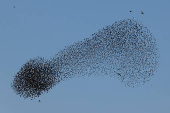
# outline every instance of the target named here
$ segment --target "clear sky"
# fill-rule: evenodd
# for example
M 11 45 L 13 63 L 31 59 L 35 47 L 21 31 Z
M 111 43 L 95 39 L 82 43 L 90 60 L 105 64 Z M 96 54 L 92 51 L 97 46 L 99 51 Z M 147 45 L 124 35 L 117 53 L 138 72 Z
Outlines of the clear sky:
M 0 78 L 0 113 L 45 113 L 49 112 L 58 113 L 170 113 L 170 75 L 169 77 L 170 63 L 170 38 L 168 34 L 170 31 L 169 27 L 170 25 L 170 13 L 169 0 L 0 0 Z M 89 37 L 100 29 L 122 19 L 132 18 L 132 17 L 136 18 L 153 33 L 153 35 L 157 40 L 160 56 L 160 65 L 153 79 L 140 87 L 133 88 L 125 87 L 119 80 L 112 77 L 105 76 L 103 77 L 92 77 L 76 78 L 65 81 L 54 87 L 49 92 L 42 95 L 34 100 L 26 99 L 26 100 L 15 94 L 10 85 L 12 82 L 14 74 L 16 74 L 24 63 L 30 59 L 39 56 L 49 58 L 54 55 L 65 47 Z M 141 11 L 145 12 L 142 16 Z M 41 102 L 37 102 L 40 98 Z

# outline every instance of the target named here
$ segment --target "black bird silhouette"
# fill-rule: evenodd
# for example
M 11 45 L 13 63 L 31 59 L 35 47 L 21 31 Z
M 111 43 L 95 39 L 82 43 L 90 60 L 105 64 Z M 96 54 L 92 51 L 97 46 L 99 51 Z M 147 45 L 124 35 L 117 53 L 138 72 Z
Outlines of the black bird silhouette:
M 144 14 L 142 10 L 141 13 L 142 14 Z
M 130 12 L 132 12 L 131 10 Z
M 40 100 L 37 102 L 42 102 Z
M 120 76 L 121 76 L 121 74 L 114 71 L 116 73 Z
M 116 73 L 120 76 L 121 76 L 120 73 Z

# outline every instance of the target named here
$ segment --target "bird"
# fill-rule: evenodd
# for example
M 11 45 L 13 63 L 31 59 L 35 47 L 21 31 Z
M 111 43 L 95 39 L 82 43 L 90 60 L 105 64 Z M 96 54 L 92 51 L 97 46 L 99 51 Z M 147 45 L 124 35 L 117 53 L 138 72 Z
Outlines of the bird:
M 37 102 L 42 102 L 40 100 Z
M 142 14 L 144 14 L 142 10 L 141 13 Z
M 120 76 L 121 76 L 120 73 L 116 73 Z
M 130 12 L 132 12 L 131 10 Z
M 119 72 L 118 74 L 115 70 L 114 72 L 120 76 L 121 76 Z
M 15 7 L 16 6 L 12 7 L 15 8 Z

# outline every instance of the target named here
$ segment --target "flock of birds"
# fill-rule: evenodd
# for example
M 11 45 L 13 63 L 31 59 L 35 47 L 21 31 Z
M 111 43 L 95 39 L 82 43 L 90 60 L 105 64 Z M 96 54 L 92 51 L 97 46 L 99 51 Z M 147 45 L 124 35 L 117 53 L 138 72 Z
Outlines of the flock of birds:
M 152 35 L 149 30 L 136 20 L 132 19 L 125 19 L 117 21 L 111 25 L 104 27 L 97 32 L 91 35 L 90 38 L 86 38 L 82 41 L 72 44 L 74 45 L 67 46 L 62 50 L 58 52 L 55 56 L 49 59 L 45 59 L 42 57 L 38 57 L 31 59 L 22 65 L 21 69 L 15 74 L 13 82 L 11 85 L 12 89 L 17 93 L 15 94 L 22 96 L 26 99 L 27 98 L 32 98 L 38 97 L 42 94 L 47 92 L 55 86 L 61 82 L 77 76 L 79 77 L 88 75 L 105 76 L 115 77 L 119 79 L 123 83 L 127 86 L 132 87 L 138 86 L 142 83 L 143 84 L 150 80 L 157 68 L 158 61 L 157 59 L 158 57 L 156 44 L 155 39 Z M 42 102 L 39 99 L 38 102 Z
M 41 84 L 38 81 L 39 80 L 40 82 L 42 79 L 42 78 L 38 78 L 34 79 L 35 78 L 27 80 L 28 76 L 25 78 L 24 78 L 26 81 L 26 83 L 30 83 L 30 88 L 32 88 L 36 89 L 35 93 L 34 90 L 24 90 L 20 88 L 22 87 L 26 87 L 21 83 L 20 82 L 20 77 L 24 77 L 26 74 L 26 72 L 31 73 L 33 67 L 30 67 L 30 65 L 32 62 L 34 66 L 35 65 L 34 69 L 34 74 L 35 72 L 37 73 L 35 69 L 36 65 L 41 65 L 39 64 L 34 65 L 34 62 L 38 63 L 40 61 L 33 60 L 33 63 L 32 61 L 28 61 L 28 64 L 25 65 L 25 68 L 24 66 L 22 71 L 21 69 L 16 75 L 12 86 L 13 88 L 17 93 L 18 94 L 23 95 L 24 93 L 27 94 L 26 98 L 29 97 L 30 97 L 36 94 L 39 98 L 39 95 L 41 95 L 41 92 L 38 91 L 43 91 L 47 90 L 47 91 L 52 88 L 53 85 L 57 83 L 61 81 L 60 80 L 56 81 L 52 81 L 57 79 L 54 77 L 50 77 L 48 76 L 51 81 L 48 84 L 45 82 Z M 92 41 L 91 44 L 92 45 L 96 40 L 97 39 L 101 36 L 108 37 L 106 36 L 107 34 L 110 38 L 111 33 L 113 33 L 112 30 L 117 30 L 117 28 L 114 28 L 113 24 L 112 26 L 107 26 L 108 29 L 103 28 L 99 33 L 95 33 L 93 38 L 90 40 L 86 40 L 88 41 Z M 141 25 L 136 25 L 139 23 L 137 23 L 133 20 L 124 20 L 119 22 L 123 25 L 127 22 L 131 23 L 128 25 L 134 27 L 133 32 L 134 32 L 140 36 L 142 36 L 144 35 L 144 38 L 148 38 L 144 33 L 143 35 L 143 30 L 144 30 Z M 118 37 L 118 35 L 122 35 L 122 37 L 126 38 L 125 35 L 130 34 L 131 36 L 131 30 L 126 29 L 128 30 L 125 31 L 121 30 L 118 32 L 117 33 L 114 31 L 116 33 L 115 36 Z M 117 47 L 118 49 L 120 44 L 124 46 L 125 46 L 125 40 L 117 38 L 117 39 L 114 40 L 117 41 L 118 46 Z M 122 77 L 122 81 L 124 81 L 125 77 L 125 75 L 121 75 L 120 73 L 114 71 L 118 76 Z M 40 86 L 39 88 L 35 82 L 33 86 L 32 87 L 33 82 L 31 81 L 36 81 L 34 80 L 38 79 L 36 82 L 41 85 Z M 49 64 L 49 66 L 51 66 L 55 63 L 59 61 L 53 61 L 53 63 Z M 41 70 L 37 68 L 38 73 L 41 73 Z M 119 53 L 114 53 L 120 55 L 119 51 L 115 50 Z M 64 56 L 61 57 L 64 61 L 65 57 L 66 56 L 62 57 Z M 55 68 L 51 67 L 50 67 L 50 71 L 51 70 Z M 86 45 L 86 41 L 83 43 L 82 44 Z M 142 12 L 141 10 L 141 14 L 144 14 L 143 10 Z M 100 34 L 101 31 L 104 34 Z M 135 37 L 133 40 L 136 41 Z M 45 65 L 43 63 L 42 66 L 44 66 Z M 33 77 L 34 77 L 34 75 L 30 75 Z M 114 25 L 117 26 L 117 23 Z M 133 46 L 133 41 L 132 42 L 131 42 Z M 39 99 L 38 102 L 41 102 Z M 44 77 L 43 80 L 45 80 L 45 78 Z M 77 55 L 76 53 L 73 54 Z M 12 7 L 15 8 L 15 6 Z M 137 35 L 133 36 L 136 37 L 136 36 Z M 103 38 L 104 40 L 106 39 L 104 38 Z M 79 45 L 78 42 L 77 45 Z M 89 44 L 88 44 L 89 46 L 91 45 Z M 78 54 L 81 55 L 81 53 Z M 46 67 L 48 69 L 49 67 Z M 133 11 L 128 11 L 131 12 Z M 121 29 L 123 28 L 118 28 Z M 147 48 L 150 49 L 152 48 Z M 109 46 L 108 44 L 107 46 Z M 151 72 L 150 74 L 152 74 Z M 132 77 L 131 75 L 130 77 Z M 48 79 L 47 81 L 49 81 Z M 20 87 L 19 85 L 20 83 Z M 125 32 L 127 33 L 124 33 Z M 124 34 L 121 34 L 122 33 Z M 57 76 L 58 78 L 58 75 Z M 61 79 L 62 81 L 62 78 Z

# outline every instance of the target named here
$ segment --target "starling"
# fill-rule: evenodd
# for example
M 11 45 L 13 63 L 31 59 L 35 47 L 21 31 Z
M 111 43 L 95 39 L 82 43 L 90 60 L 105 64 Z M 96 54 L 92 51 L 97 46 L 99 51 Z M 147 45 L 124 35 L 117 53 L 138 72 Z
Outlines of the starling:
M 132 12 L 131 10 L 130 12 Z
M 120 76 L 121 76 L 120 73 L 118 73 L 114 71 L 116 73 Z
M 40 100 L 37 102 L 42 102 Z
M 117 74 L 120 76 L 121 76 L 118 72 Z
M 142 10 L 141 13 L 142 14 L 144 14 Z

